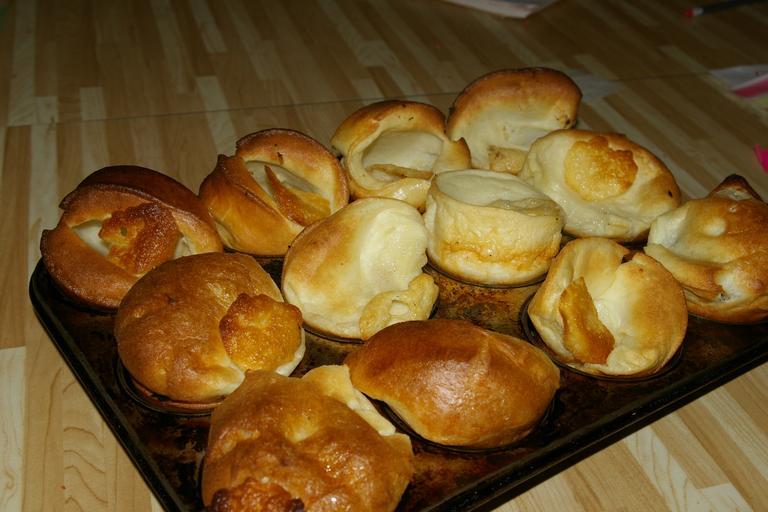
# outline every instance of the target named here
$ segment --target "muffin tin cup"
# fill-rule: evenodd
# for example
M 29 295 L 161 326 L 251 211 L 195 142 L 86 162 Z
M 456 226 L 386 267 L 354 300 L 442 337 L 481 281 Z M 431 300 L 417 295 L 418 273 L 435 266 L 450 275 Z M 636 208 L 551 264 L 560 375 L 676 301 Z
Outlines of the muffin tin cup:
M 504 287 L 482 286 L 468 283 L 457 280 L 430 265 L 425 268 L 425 272 L 432 276 L 439 289 L 436 311 L 434 317 L 464 319 L 493 330 L 522 338 L 524 336 L 518 313 L 526 302 L 532 297 L 543 281 L 543 277 L 533 283 Z
M 193 417 L 200 416 L 207 416 L 223 401 L 224 397 L 208 402 L 188 402 L 176 400 L 153 392 L 132 377 L 119 358 L 117 358 L 115 364 L 116 379 L 123 390 L 130 398 L 143 407 L 159 413 Z
M 557 365 L 563 370 L 590 378 L 619 383 L 629 383 L 646 381 L 660 377 L 672 370 L 682 357 L 685 346 L 683 342 L 673 356 L 661 367 L 655 371 L 626 375 L 614 375 L 597 372 L 593 373 L 575 367 L 550 348 L 540 336 L 528 314 L 528 307 L 533 297 L 528 297 L 520 311 L 520 323 L 526 340 L 534 346 L 541 350 Z
M 410 425 L 387 404 L 378 400 L 374 402 L 377 409 L 395 426 L 398 431 L 406 434 L 413 440 L 417 440 L 422 445 L 422 449 L 443 450 L 460 454 L 475 455 L 481 456 L 501 452 L 513 450 L 518 447 L 523 445 L 527 437 L 551 420 L 554 415 L 556 398 L 552 399 L 542 415 L 536 423 L 527 434 L 516 441 L 511 443 L 507 443 L 496 446 L 483 448 L 457 445 L 452 445 L 442 444 L 424 437 L 413 429 Z

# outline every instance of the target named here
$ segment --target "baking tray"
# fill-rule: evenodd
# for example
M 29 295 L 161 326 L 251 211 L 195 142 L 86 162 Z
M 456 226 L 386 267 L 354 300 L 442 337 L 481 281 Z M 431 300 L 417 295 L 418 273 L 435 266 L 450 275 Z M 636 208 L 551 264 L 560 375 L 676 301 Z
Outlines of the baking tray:
M 690 316 L 688 329 L 681 352 L 668 370 L 656 377 L 627 382 L 589 377 L 561 367 L 561 386 L 545 418 L 531 435 L 513 446 L 489 451 L 454 450 L 436 446 L 412 435 L 416 472 L 399 505 L 398 511 L 490 510 L 571 465 L 768 360 L 768 323 L 738 326 L 718 324 Z M 181 415 L 158 411 L 138 401 L 120 364 L 112 334 L 113 315 L 92 311 L 71 302 L 60 293 L 40 261 L 31 276 L 29 291 L 35 311 L 54 344 L 163 507 L 171 512 L 202 509 L 198 481 L 209 427 L 207 414 Z M 467 319 L 482 326 L 523 338 L 534 334 L 527 321 L 526 303 L 539 284 L 515 288 L 487 288 L 460 283 L 428 267 L 441 290 L 434 317 Z M 307 354 L 294 375 L 300 375 L 316 365 L 339 363 L 356 345 L 323 339 L 307 333 Z M 279 277 L 282 263 L 278 260 L 260 261 L 272 277 Z

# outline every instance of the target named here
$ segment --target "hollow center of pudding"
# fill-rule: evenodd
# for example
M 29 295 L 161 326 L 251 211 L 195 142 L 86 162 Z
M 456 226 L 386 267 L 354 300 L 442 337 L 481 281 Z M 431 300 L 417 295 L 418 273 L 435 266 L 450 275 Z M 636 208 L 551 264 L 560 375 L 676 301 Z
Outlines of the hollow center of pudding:
M 436 136 L 427 132 L 413 131 L 389 131 L 382 134 L 371 143 L 366 150 L 362 160 L 363 166 L 375 179 L 386 182 L 390 182 L 407 177 L 426 179 L 431 177 L 434 166 L 442 151 L 442 141 Z
M 265 167 L 268 166 L 282 185 L 295 191 L 305 192 L 318 195 L 322 195 L 320 190 L 312 183 L 300 176 L 281 166 L 275 164 L 258 161 L 246 161 L 246 167 L 253 178 L 259 185 L 264 190 L 272 195 L 272 187 L 269 182 Z
M 534 141 L 558 127 L 553 125 L 546 117 L 536 121 L 532 118 L 532 114 L 529 110 L 523 109 L 516 112 L 508 109 L 487 110 L 477 122 L 472 123 L 465 135 L 474 161 L 479 161 L 483 167 L 499 171 L 517 173 L 522 166 L 522 161 Z
M 513 176 L 506 174 L 487 172 L 478 173 L 472 172 L 438 174 L 435 179 L 437 185 L 442 192 L 457 201 L 475 206 L 486 207 L 525 212 L 530 215 L 557 215 L 557 209 L 553 202 L 545 196 Z
M 108 256 L 110 245 L 98 236 L 102 226 L 102 222 L 97 220 L 92 220 L 74 227 L 73 230 L 78 237 L 88 246 L 103 256 Z
M 329 201 L 320 192 L 318 188 L 307 180 L 278 165 L 256 161 L 246 162 L 246 167 L 259 186 L 273 198 L 282 214 L 301 225 L 306 226 L 329 215 L 330 211 Z
M 103 257 L 107 258 L 112 250 L 114 244 L 100 236 L 103 226 L 103 222 L 99 220 L 91 220 L 73 227 L 73 231 L 87 246 L 95 251 Z M 182 235 L 178 238 L 172 252 L 172 259 L 176 259 L 180 257 L 195 254 L 196 250 L 191 242 L 187 237 Z

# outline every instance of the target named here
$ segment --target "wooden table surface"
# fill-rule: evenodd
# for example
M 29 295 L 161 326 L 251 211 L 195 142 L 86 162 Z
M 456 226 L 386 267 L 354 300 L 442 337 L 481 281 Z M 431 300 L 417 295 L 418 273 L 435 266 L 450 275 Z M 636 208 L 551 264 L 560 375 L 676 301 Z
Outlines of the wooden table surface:
M 216 0 L 0 0 L 0 265 L 3 270 L 0 300 L 0 511 L 159 510 L 159 506 L 38 323 L 28 300 L 27 281 L 38 259 L 40 231 L 58 222 L 58 201 L 86 175 L 106 164 L 135 163 L 172 175 L 194 190 L 213 166 L 217 153 L 231 154 L 237 137 L 267 127 L 299 128 L 325 144 L 342 118 L 363 104 L 383 98 L 402 97 L 429 102 L 445 111 L 466 83 L 486 72 L 507 67 L 548 66 L 571 72 L 586 89 L 578 120 L 581 128 L 621 132 L 653 151 L 670 167 L 687 197 L 702 196 L 729 173 L 743 174 L 764 197 L 768 197 L 768 179 L 751 151 L 755 144 L 768 145 L 768 114 L 759 104 L 738 98 L 709 73 L 710 69 L 768 63 L 768 2 L 691 19 L 682 17 L 687 1 L 562 0 L 527 20 L 507 20 L 434 0 L 288 0 L 284 1 Z M 500 507 L 499 511 L 579 510 L 768 510 L 768 368 L 765 364 L 588 458 Z

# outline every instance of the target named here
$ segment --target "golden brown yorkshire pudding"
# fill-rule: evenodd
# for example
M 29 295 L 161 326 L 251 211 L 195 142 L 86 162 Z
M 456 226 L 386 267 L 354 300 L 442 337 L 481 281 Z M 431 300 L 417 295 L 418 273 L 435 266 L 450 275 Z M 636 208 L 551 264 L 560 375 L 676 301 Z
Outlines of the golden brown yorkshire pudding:
M 677 351 L 685 335 L 688 318 L 682 290 L 671 274 L 654 259 L 642 253 L 631 254 L 628 249 L 611 240 L 598 238 L 584 238 L 569 242 L 555 259 L 544 282 L 529 304 L 528 315 L 542 339 L 563 363 L 583 372 L 601 376 L 634 377 L 650 375 L 661 370 Z
M 402 201 L 385 198 L 365 198 L 353 202 L 331 216 L 309 227 L 298 236 L 285 257 L 282 279 L 282 290 L 287 301 L 297 306 L 302 312 L 306 326 L 313 331 L 341 338 L 365 339 L 389 324 L 402 321 L 428 318 L 439 293 L 433 278 L 421 270 L 426 263 L 427 232 L 421 216 L 416 208 Z
M 559 386 L 559 370 L 542 351 L 523 340 L 488 330 L 460 320 L 435 319 L 399 323 L 381 330 L 363 345 L 347 356 L 345 363 L 349 368 L 353 385 L 368 396 L 385 403 L 418 434 L 428 440 L 445 445 L 476 448 L 493 448 L 513 443 L 530 433 L 545 413 Z
M 466 168 L 470 165 L 469 151 L 464 141 L 452 141 L 445 135 L 445 116 L 432 105 L 411 101 L 388 100 L 371 104 L 356 111 L 342 122 L 332 137 L 331 145 L 342 156 L 342 164 L 348 175 L 353 197 L 385 197 L 403 200 L 422 210 L 432 175 L 443 171 Z
M 706 197 L 688 201 L 678 208 L 659 217 L 651 226 L 645 252 L 663 264 L 683 286 L 689 311 L 698 316 L 726 323 L 751 323 L 763 321 L 768 317 L 768 207 L 742 176 L 731 175 Z
M 627 242 L 645 239 L 652 220 L 680 205 L 680 192 L 674 177 L 667 167 L 652 153 L 621 135 L 572 129 L 556 131 L 537 140 L 532 146 L 519 176 L 558 203 L 565 212 L 565 232 L 577 237 L 602 237 Z
M 346 178 L 338 161 L 322 144 L 300 132 L 284 129 L 268 129 L 248 135 L 237 141 L 235 156 L 220 155 L 216 167 L 200 185 L 199 195 L 213 217 L 224 244 L 231 249 L 261 256 L 283 256 L 296 235 L 306 226 L 331 214 L 347 204 L 349 195 Z
M 467 86 L 456 98 L 450 110 L 447 120 L 447 134 L 453 140 L 464 139 L 469 146 L 473 167 L 516 174 L 521 168 L 531 144 L 537 139 L 554 130 L 572 127 L 575 123 L 581 96 L 578 86 L 564 73 L 546 68 L 522 68 L 501 70 L 481 76 Z
M 42 231 L 41 252 L 46 268 L 63 292 L 78 301 L 97 308 L 114 309 L 138 278 L 165 261 L 181 256 L 222 250 L 222 245 L 209 214 L 194 193 L 170 177 L 146 168 L 135 166 L 114 166 L 100 169 L 87 177 L 59 203 L 63 213 L 55 229 Z
M 427 253 L 431 263 L 446 273 L 463 281 L 489 285 L 515 285 L 527 283 L 543 276 L 559 250 L 564 216 L 559 205 L 514 175 L 484 170 L 447 171 L 435 176 L 429 191 L 424 219 L 429 237 Z
M 409 437 L 395 432 L 393 428 L 350 383 L 345 367 L 318 367 L 300 379 L 259 371 L 248 373 L 243 384 L 213 411 L 202 479 L 202 497 L 209 510 L 227 512 L 262 510 L 298 511 L 383 512 L 394 510 L 413 473 L 413 457 Z M 383 432 L 356 413 L 361 404 L 378 416 L 377 425 L 387 425 Z
M 148 390 L 183 405 L 213 403 L 230 393 L 242 383 L 246 371 L 255 369 L 273 371 L 286 375 L 290 374 L 302 359 L 305 349 L 301 315 L 296 307 L 284 303 L 278 288 L 271 278 L 251 256 L 234 253 L 212 253 L 184 257 L 170 261 L 149 272 L 134 285 L 123 300 L 117 312 L 114 329 L 120 359 L 135 381 Z

